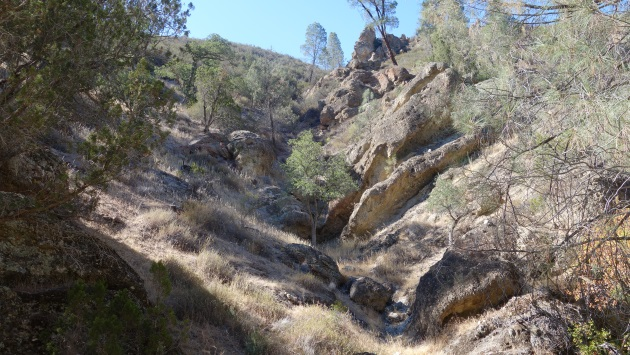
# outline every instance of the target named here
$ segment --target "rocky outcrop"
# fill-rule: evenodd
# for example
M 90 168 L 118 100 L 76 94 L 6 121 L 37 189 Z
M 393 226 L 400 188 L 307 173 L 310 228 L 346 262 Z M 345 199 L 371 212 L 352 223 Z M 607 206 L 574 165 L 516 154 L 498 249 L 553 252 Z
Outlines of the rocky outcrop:
M 227 146 L 229 141 L 225 135 L 217 131 L 211 131 L 203 136 L 192 140 L 189 144 L 182 148 L 185 154 L 190 155 L 194 155 L 198 154 L 211 156 L 216 158 L 229 159 L 231 156 Z
M 465 157 L 478 147 L 478 138 L 470 136 L 465 136 L 445 144 L 436 149 L 411 158 L 407 160 L 394 169 L 387 179 L 376 184 L 365 191 L 356 205 L 343 232 L 343 237 L 360 237 L 368 233 L 372 233 L 394 216 L 398 214 L 399 210 L 420 192 L 423 187 L 431 182 L 435 175 L 449 166 Z
M 324 126 L 329 126 L 339 122 L 342 122 L 357 115 L 366 95 L 375 98 L 380 98 L 386 93 L 394 89 L 395 85 L 401 85 L 414 77 L 405 68 L 399 67 L 395 67 L 376 72 L 368 70 L 355 70 L 341 69 L 334 72 L 331 76 L 343 77 L 339 87 L 331 92 L 324 101 L 324 105 L 320 117 L 320 123 Z
M 245 173 L 257 176 L 267 175 L 270 171 L 275 158 L 275 153 L 270 143 L 258 135 L 248 131 L 241 130 L 232 132 L 229 136 L 229 143 L 227 147 L 234 158 L 239 168 Z
M 310 273 L 328 283 L 337 286 L 341 285 L 345 279 L 340 272 L 336 262 L 330 257 L 309 246 L 301 244 L 289 244 L 283 248 L 283 254 L 280 258 L 281 262 L 290 267 L 298 268 L 303 271 Z
M 68 180 L 59 177 L 67 176 L 67 166 L 60 157 L 54 154 L 52 149 L 39 148 L 32 150 L 26 151 L 11 157 L 4 161 L 0 165 L 0 190 L 20 193 L 31 196 L 38 195 L 39 199 L 43 199 L 47 196 L 66 193 L 68 189 Z
M 306 212 L 303 204 L 293 196 L 285 192 L 277 186 L 268 186 L 257 190 L 260 195 L 259 201 L 263 205 L 256 210 L 266 220 L 272 221 L 273 225 L 279 226 L 283 230 L 295 234 L 299 237 L 306 239 L 310 239 L 311 227 L 311 220 L 309 214 Z
M 0 316 L 2 320 L 0 328 L 0 352 L 10 354 L 31 354 L 47 352 L 45 334 L 58 327 L 66 305 L 68 293 L 77 281 L 82 280 L 88 284 L 103 281 L 110 290 L 128 289 L 138 300 L 146 304 L 146 296 L 141 279 L 114 251 L 79 226 L 49 216 L 31 215 L 29 221 L 19 220 L 0 222 Z
M 339 235 L 352 214 L 364 191 L 387 178 L 401 160 L 405 159 L 409 153 L 419 154 L 423 147 L 433 144 L 433 148 L 439 147 L 441 141 L 451 131 L 450 108 L 450 92 L 458 81 L 457 74 L 442 63 L 430 63 L 423 70 L 421 74 L 404 84 L 402 92 L 389 110 L 381 117 L 370 122 L 367 133 L 355 144 L 349 148 L 348 156 L 356 172 L 362 176 L 362 185 L 357 192 L 330 206 L 329 216 L 322 232 L 326 235 Z M 394 67 L 383 72 L 395 81 L 405 82 L 409 78 L 404 71 L 399 71 Z M 379 217 L 379 223 L 391 216 Z M 408 196 L 394 198 L 407 201 Z
M 355 302 L 371 308 L 379 312 L 382 312 L 391 300 L 394 291 L 391 287 L 387 287 L 368 277 L 360 277 L 353 282 L 349 294 L 350 298 Z
M 406 334 L 416 339 L 436 335 L 441 329 L 443 325 L 453 317 L 464 317 L 478 314 L 487 308 L 499 305 L 507 301 L 511 297 L 520 294 L 519 277 L 513 265 L 503 261 L 489 259 L 485 256 L 480 254 L 447 251 L 439 262 L 432 266 L 428 272 L 421 277 L 416 290 L 416 298 L 412 308 L 412 312 Z
M 387 60 L 389 57 L 387 49 L 382 39 L 377 39 L 376 34 L 373 28 L 368 27 L 363 30 L 358 40 L 355 44 L 351 59 L 348 65 L 349 68 L 356 69 L 365 69 L 369 70 L 378 69 L 382 61 Z M 408 50 L 410 42 L 403 34 L 400 38 L 388 33 L 387 38 L 393 52 L 397 54 Z
M 500 309 L 490 312 L 480 321 L 476 327 L 459 336 L 459 341 L 452 343 L 444 349 L 444 353 L 455 354 L 472 354 L 476 355 L 493 354 L 563 354 L 570 353 L 572 344 L 569 325 L 579 323 L 580 319 L 579 313 L 575 307 L 561 302 L 550 297 L 543 292 L 535 292 L 535 293 L 512 298 Z
M 361 33 L 358 40 L 355 44 L 351 59 L 361 63 L 367 62 L 370 58 L 375 49 L 376 35 L 374 29 L 367 26 Z
M 384 180 L 393 163 L 404 158 L 406 154 L 421 147 L 437 141 L 443 137 L 450 128 L 450 94 L 458 80 L 458 76 L 451 68 L 433 63 L 425 68 L 423 74 L 409 82 L 404 89 L 408 96 L 408 100 L 401 99 L 396 109 L 392 109 L 385 113 L 382 118 L 374 121 L 365 137 L 351 148 L 349 152 L 349 159 L 354 165 L 354 169 L 363 176 L 364 185 L 370 186 L 380 181 Z

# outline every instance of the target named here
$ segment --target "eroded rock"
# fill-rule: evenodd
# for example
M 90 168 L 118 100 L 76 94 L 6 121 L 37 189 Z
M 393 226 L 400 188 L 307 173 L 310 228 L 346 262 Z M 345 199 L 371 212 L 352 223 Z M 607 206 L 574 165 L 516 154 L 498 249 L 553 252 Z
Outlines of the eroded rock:
M 231 156 L 227 146 L 229 141 L 225 135 L 217 131 L 211 131 L 200 137 L 193 140 L 186 146 L 182 148 L 185 153 L 189 155 L 198 154 L 211 156 L 217 158 L 229 159 Z
M 443 138 L 451 126 L 450 113 L 450 93 L 458 80 L 457 74 L 451 69 L 444 66 L 430 65 L 424 72 L 432 72 L 424 80 L 416 78 L 407 84 L 404 90 L 409 93 L 409 100 L 401 100 L 401 105 L 398 109 L 388 111 L 382 118 L 375 120 L 369 128 L 369 133 L 349 150 L 349 159 L 354 165 L 354 169 L 363 176 L 364 185 L 369 186 L 385 179 L 394 164 L 408 153 L 421 147 L 438 141 Z
M 432 266 L 428 272 L 420 278 L 416 291 L 416 299 L 412 307 L 412 313 L 406 334 L 414 338 L 420 338 L 437 335 L 444 324 L 454 317 L 464 317 L 477 314 L 488 308 L 502 304 L 512 297 L 520 293 L 519 277 L 514 266 L 507 262 L 489 259 L 481 254 L 447 251 L 439 262 Z
M 342 234 L 345 237 L 360 237 L 368 233 L 372 233 L 397 214 L 402 207 L 410 200 L 416 196 L 423 187 L 430 183 L 435 175 L 466 156 L 478 147 L 478 140 L 471 136 L 465 136 L 445 144 L 435 150 L 410 158 L 395 168 L 388 178 L 365 190 L 356 205 Z
M 328 283 L 338 286 L 342 284 L 344 280 L 343 276 L 340 272 L 338 266 L 334 260 L 330 257 L 309 246 L 301 244 L 289 244 L 283 248 L 283 253 L 281 260 L 285 265 L 298 268 L 306 272 L 308 272 Z
M 240 169 L 244 172 L 256 176 L 267 175 L 270 171 L 275 158 L 275 154 L 270 142 L 269 142 L 258 135 L 252 132 L 241 130 L 232 132 L 229 136 L 229 143 L 227 147 L 230 153 L 231 153 Z
M 579 323 L 580 319 L 579 314 L 575 307 L 561 302 L 546 295 L 536 292 L 536 293 L 515 297 L 509 300 L 501 309 L 491 312 L 478 322 L 477 327 L 466 332 L 460 336 L 460 341 L 455 342 L 444 349 L 444 353 L 471 354 L 479 355 L 488 354 L 561 354 L 570 353 L 572 344 L 569 325 Z
M 353 282 L 349 294 L 351 299 L 355 302 L 366 306 L 372 308 L 378 312 L 382 312 L 391 300 L 394 291 L 391 287 L 387 287 L 368 277 L 360 277 Z

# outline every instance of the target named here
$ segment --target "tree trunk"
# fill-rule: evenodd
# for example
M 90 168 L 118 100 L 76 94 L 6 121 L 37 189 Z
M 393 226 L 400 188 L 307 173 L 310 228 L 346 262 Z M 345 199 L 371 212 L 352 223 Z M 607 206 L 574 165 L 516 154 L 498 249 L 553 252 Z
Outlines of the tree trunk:
M 398 64 L 395 58 L 395 55 L 391 48 L 391 47 L 387 38 L 387 34 L 386 31 L 379 26 L 378 29 L 383 39 L 383 41 L 387 49 L 390 58 L 393 64 L 397 66 Z
M 209 131 L 209 121 L 207 117 L 207 104 L 205 98 L 203 101 L 203 115 L 204 129 L 204 133 L 208 133 Z
M 316 238 L 316 221 L 313 216 L 310 217 L 313 219 L 311 225 L 311 242 L 313 246 L 315 246 L 317 242 Z
M 267 107 L 270 121 L 271 131 L 272 145 L 273 143 L 274 148 L 276 148 L 275 129 L 275 128 L 271 103 L 269 100 L 267 103 Z
M 310 72 L 308 82 L 311 83 L 312 78 L 314 71 L 315 63 L 316 59 L 314 55 L 314 57 L 311 65 Z

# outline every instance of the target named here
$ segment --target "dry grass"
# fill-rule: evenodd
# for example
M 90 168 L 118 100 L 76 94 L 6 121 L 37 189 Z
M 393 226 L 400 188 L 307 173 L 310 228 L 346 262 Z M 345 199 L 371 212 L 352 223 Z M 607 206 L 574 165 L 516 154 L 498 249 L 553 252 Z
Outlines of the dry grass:
M 106 232 L 121 245 L 112 244 L 143 278 L 150 279 L 147 264 L 152 260 L 165 260 L 173 285 L 173 290 L 167 301 L 179 317 L 191 319 L 191 342 L 184 348 L 187 353 L 345 354 L 361 351 L 369 351 L 381 354 L 413 354 L 438 353 L 438 347 L 409 347 L 399 340 L 383 340 L 379 333 L 365 330 L 355 319 L 362 319 L 370 330 L 382 331 L 382 321 L 377 313 L 369 314 L 338 291 L 337 296 L 354 314 L 342 313 L 320 306 L 292 306 L 277 295 L 289 289 L 302 289 L 314 293 L 329 292 L 327 286 L 314 276 L 293 270 L 277 262 L 282 246 L 291 243 L 307 243 L 292 234 L 281 231 L 254 215 L 259 199 L 251 179 L 223 163 L 212 162 L 202 157 L 192 157 L 203 169 L 204 173 L 184 174 L 178 169 L 183 160 L 174 149 L 193 137 L 193 131 L 175 129 L 164 151 L 155 154 L 151 169 L 140 173 L 129 173 L 123 183 L 117 183 L 104 198 L 100 213 L 119 218 L 125 222 L 123 230 Z M 344 241 L 323 246 L 323 251 L 338 260 L 345 260 L 345 265 L 355 267 L 357 276 L 372 276 L 375 259 L 362 263 L 350 263 L 367 241 Z M 156 169 L 186 181 L 195 193 L 191 196 L 172 191 L 155 176 Z M 380 260 L 380 271 L 392 280 L 399 263 L 393 255 Z M 177 213 L 168 208 L 171 203 L 182 207 Z M 147 283 L 149 294 L 158 294 L 151 283 Z
M 226 257 L 209 248 L 206 248 L 197 255 L 197 262 L 196 269 L 202 272 L 203 275 L 210 279 L 217 279 L 223 282 L 227 282 L 232 281 L 236 274 L 236 269 L 234 268 Z

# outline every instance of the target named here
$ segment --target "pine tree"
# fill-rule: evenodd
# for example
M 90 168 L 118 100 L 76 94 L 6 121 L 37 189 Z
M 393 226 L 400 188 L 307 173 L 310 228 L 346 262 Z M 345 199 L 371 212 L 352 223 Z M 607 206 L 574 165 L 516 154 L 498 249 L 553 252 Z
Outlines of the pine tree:
M 333 69 L 341 67 L 344 65 L 344 53 L 341 46 L 340 40 L 335 32 L 331 32 L 329 35 L 326 50 L 326 63 L 329 69 Z
M 326 47 L 327 39 L 325 29 L 319 23 L 315 22 L 307 27 L 305 43 L 301 47 L 302 53 L 308 58 L 311 63 L 311 69 L 308 81 L 311 82 L 315 66 L 322 58 L 322 53 Z

